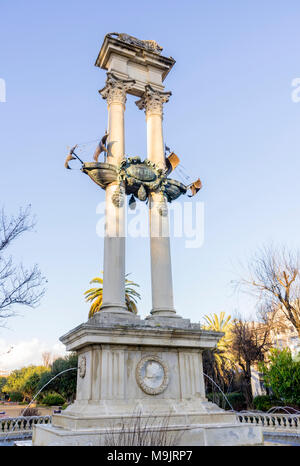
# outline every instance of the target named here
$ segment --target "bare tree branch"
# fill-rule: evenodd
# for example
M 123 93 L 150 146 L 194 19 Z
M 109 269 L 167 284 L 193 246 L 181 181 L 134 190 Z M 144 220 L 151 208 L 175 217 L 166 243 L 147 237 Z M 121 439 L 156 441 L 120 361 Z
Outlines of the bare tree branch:
M 30 214 L 31 206 L 29 205 L 24 209 L 20 207 L 19 213 L 17 217 L 13 217 L 13 216 L 8 219 L 5 213 L 4 208 L 1 209 L 0 218 L 0 253 L 9 245 L 19 236 L 26 231 L 29 231 L 33 229 L 35 225 L 35 220 L 31 218 Z
M 264 246 L 254 256 L 249 262 L 245 276 L 234 283 L 242 290 L 257 297 L 259 303 L 263 303 L 264 306 L 270 307 L 274 310 L 280 310 L 285 318 L 294 326 L 300 337 L 300 256 L 298 251 L 291 251 L 284 247 L 280 248 L 276 248 L 273 246 Z
M 239 316 L 234 319 L 234 324 L 231 331 L 232 335 L 232 345 L 231 349 L 234 357 L 238 363 L 243 372 L 245 384 L 244 389 L 246 400 L 249 407 L 252 405 L 253 398 L 251 384 L 251 368 L 254 364 L 264 360 L 265 356 L 271 347 L 272 345 L 272 341 L 271 334 L 273 326 L 273 321 L 268 318 L 267 314 L 265 314 L 265 320 L 261 322 L 245 321 Z
M 33 307 L 38 304 L 45 291 L 44 287 L 45 279 L 42 275 L 37 265 L 35 265 L 30 269 L 26 269 L 21 265 L 15 265 L 12 257 L 5 258 L 3 254 L 12 243 L 16 239 L 25 232 L 33 229 L 35 223 L 30 214 L 30 205 L 24 209 L 20 209 L 18 216 L 7 218 L 3 208 L 0 213 L 0 318 L 5 319 L 17 314 L 16 307 L 21 306 Z

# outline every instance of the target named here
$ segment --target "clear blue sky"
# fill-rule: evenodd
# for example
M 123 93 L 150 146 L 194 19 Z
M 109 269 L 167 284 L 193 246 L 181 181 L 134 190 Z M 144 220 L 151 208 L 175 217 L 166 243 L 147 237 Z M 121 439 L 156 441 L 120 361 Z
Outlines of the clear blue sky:
M 244 261 L 260 244 L 272 241 L 299 248 L 300 209 L 299 157 L 300 103 L 293 103 L 291 81 L 300 75 L 300 5 L 298 1 L 259 0 L 171 1 L 73 1 L 2 0 L 0 4 L 0 77 L 6 80 L 7 102 L 0 104 L 0 202 L 10 214 L 30 202 L 37 219 L 36 232 L 28 234 L 17 243 L 13 251 L 16 259 L 29 266 L 37 261 L 48 280 L 47 292 L 40 306 L 8 321 L 9 329 L 0 329 L 0 337 L 13 344 L 22 339 L 38 338 L 53 345 L 62 334 L 87 319 L 88 307 L 83 298 L 83 291 L 89 286 L 89 280 L 102 270 L 103 242 L 96 234 L 96 205 L 104 199 L 104 192 L 79 171 L 68 171 L 63 168 L 67 145 L 100 137 L 106 127 L 107 113 L 105 101 L 98 97 L 98 89 L 104 86 L 106 73 L 93 65 L 105 35 L 109 32 L 126 32 L 142 39 L 153 39 L 163 46 L 165 55 L 176 58 L 176 64 L 164 83 L 173 94 L 164 111 L 164 140 L 179 154 L 186 170 L 202 179 L 204 187 L 197 197 L 205 205 L 205 242 L 200 249 L 185 249 L 183 239 L 172 239 L 172 255 L 176 309 L 183 316 L 198 322 L 204 314 L 221 311 L 254 314 L 253 304 L 247 297 L 234 295 L 230 282 L 235 276 L 239 261 Z M 139 307 L 143 317 L 151 310 L 149 245 L 146 239 L 127 241 L 127 270 L 140 285 L 143 299 Z M 126 112 L 126 150 L 128 154 L 146 156 L 146 132 L 144 116 L 134 105 L 134 98 L 129 97 Z

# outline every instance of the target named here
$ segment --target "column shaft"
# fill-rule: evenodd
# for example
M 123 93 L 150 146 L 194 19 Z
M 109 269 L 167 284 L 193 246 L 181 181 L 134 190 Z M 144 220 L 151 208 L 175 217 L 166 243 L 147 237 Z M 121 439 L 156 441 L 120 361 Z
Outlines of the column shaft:
M 125 197 L 124 188 L 117 183 L 113 183 L 106 187 L 106 217 L 104 247 L 103 284 L 103 303 L 101 309 L 102 312 L 118 313 L 132 315 L 127 309 L 125 301 Z M 126 97 L 126 92 L 133 82 L 120 80 L 109 72 L 105 88 L 100 91 L 102 97 L 107 100 L 108 108 L 108 146 L 107 163 L 118 166 L 125 156 L 124 116 Z
M 165 317 L 174 317 L 175 312 L 173 301 L 173 291 L 171 261 L 170 246 L 168 209 L 166 200 L 160 192 L 154 192 L 149 197 L 150 235 L 151 271 L 152 293 L 152 307 L 151 314 L 156 316 Z M 152 90 L 151 86 L 147 86 L 143 98 L 136 103 L 140 109 L 145 109 L 147 126 L 147 158 L 153 162 L 160 168 L 165 169 L 165 160 L 162 121 L 162 111 L 163 103 L 167 102 L 171 93 L 164 93 Z M 163 215 L 161 208 L 163 206 Z

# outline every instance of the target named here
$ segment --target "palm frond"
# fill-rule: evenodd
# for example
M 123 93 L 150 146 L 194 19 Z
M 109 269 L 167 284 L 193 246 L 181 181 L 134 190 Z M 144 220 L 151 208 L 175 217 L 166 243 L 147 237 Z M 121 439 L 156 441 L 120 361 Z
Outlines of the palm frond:
M 95 313 L 100 311 L 101 309 L 103 297 L 103 278 L 95 277 L 90 282 L 91 284 L 95 283 L 101 285 L 90 289 L 84 292 L 86 302 L 92 302 L 89 312 L 89 318 L 91 318 Z M 125 299 L 126 305 L 129 311 L 137 314 L 137 300 L 141 299 L 141 295 L 132 287 L 139 287 L 139 285 L 133 281 L 129 280 L 126 277 L 130 274 L 125 274 Z
M 103 279 L 99 277 L 97 277 L 93 278 L 90 282 L 91 283 L 98 283 L 103 284 Z

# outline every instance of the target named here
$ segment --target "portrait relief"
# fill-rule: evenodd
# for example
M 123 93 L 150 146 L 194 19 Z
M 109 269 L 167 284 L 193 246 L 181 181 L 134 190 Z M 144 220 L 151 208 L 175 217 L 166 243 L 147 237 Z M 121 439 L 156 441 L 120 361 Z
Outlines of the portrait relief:
M 137 366 L 136 371 L 136 376 L 137 382 L 141 389 L 146 393 L 151 395 L 155 395 L 163 392 L 167 387 L 169 380 L 169 372 L 167 364 L 160 358 L 155 355 L 151 355 L 145 357 L 140 360 Z

